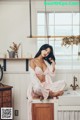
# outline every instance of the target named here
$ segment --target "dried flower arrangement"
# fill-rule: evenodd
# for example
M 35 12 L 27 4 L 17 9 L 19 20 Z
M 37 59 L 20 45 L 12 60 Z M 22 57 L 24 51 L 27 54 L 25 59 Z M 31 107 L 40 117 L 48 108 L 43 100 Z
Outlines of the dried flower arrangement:
M 17 44 L 13 42 L 13 46 L 10 46 L 11 49 L 16 53 L 17 53 L 19 48 L 21 44 L 19 42 L 18 46 Z
M 11 46 L 9 47 L 13 50 L 11 51 L 7 50 L 9 54 L 9 58 L 16 58 L 14 57 L 18 58 L 18 51 L 21 44 L 19 42 L 18 46 L 17 44 L 13 42 L 13 46 Z
M 77 36 L 71 36 L 67 37 L 67 36 L 62 39 L 62 47 L 64 45 L 65 46 L 69 45 L 68 46 L 75 44 L 76 45 L 80 44 L 80 35 Z

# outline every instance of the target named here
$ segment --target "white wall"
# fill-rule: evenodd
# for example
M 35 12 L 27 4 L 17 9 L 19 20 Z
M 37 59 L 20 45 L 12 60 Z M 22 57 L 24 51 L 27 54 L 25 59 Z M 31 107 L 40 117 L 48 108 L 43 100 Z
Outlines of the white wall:
M 36 39 L 29 39 L 26 37 L 30 35 L 29 15 L 29 3 L 25 1 L 16 1 L 16 0 L 13 2 L 14 1 L 10 1 L 6 0 L 8 1 L 0 1 L 0 56 L 2 55 L 3 57 L 4 53 L 7 53 L 7 49 L 11 50 L 9 48 L 9 46 L 13 44 L 12 43 L 13 41 L 17 43 L 22 43 L 23 53 L 23 55 L 24 57 L 28 55 L 29 53 L 34 55 L 36 50 L 36 46 L 37 42 Z M 36 25 L 37 23 L 36 19 L 37 11 L 44 11 L 45 9 L 45 8 L 43 3 L 45 2 L 34 2 L 36 1 L 32 2 L 32 29 L 33 35 L 36 35 Z M 79 11 L 79 7 L 77 6 L 57 6 L 59 7 L 55 6 L 48 6 L 46 7 L 47 11 L 72 11 L 76 10 L 74 11 Z
M 10 51 L 9 47 L 13 41 L 17 43 L 21 42 L 22 44 L 23 53 L 23 57 L 27 57 L 29 54 L 33 54 L 33 57 L 36 51 L 37 43 L 36 39 L 29 39 L 26 37 L 30 35 L 29 22 L 29 10 L 28 5 L 29 3 L 25 1 L 0 1 L 0 57 L 3 56 L 4 53 L 8 51 L 6 50 L 9 49 Z M 28 86 L 29 82 L 30 84 L 29 72 L 27 72 L 24 70 L 25 66 L 24 61 L 20 62 L 21 61 L 15 63 L 15 61 L 11 62 L 12 61 L 8 61 L 8 67 L 7 65 L 8 71 L 4 73 L 4 76 L 3 83 L 14 86 L 13 87 L 13 102 L 14 110 L 19 110 L 19 115 L 18 117 L 16 116 L 15 115 L 14 120 L 27 120 L 27 106 L 26 93 Z M 71 70 L 64 70 L 62 71 L 61 69 L 56 71 L 56 75 L 54 79 L 55 81 L 58 80 L 66 80 L 68 84 L 69 87 L 72 82 L 73 78 L 73 75 L 75 75 L 78 77 L 78 81 L 79 83 L 80 75 L 79 71 L 74 71 L 74 73 L 73 74 Z M 44 7 L 43 2 L 33 2 L 32 5 L 32 16 L 33 30 L 33 35 L 36 35 L 36 12 L 39 11 L 44 11 L 45 8 Z M 79 10 L 78 6 L 69 8 L 69 6 L 63 7 L 51 6 L 53 7 L 47 7 L 47 10 L 50 11 L 71 11 L 76 10 L 74 11 L 79 11 Z M 79 84 L 80 86 L 80 83 Z
M 30 53 L 31 54 L 35 53 L 36 49 L 36 40 L 34 39 L 29 39 L 26 37 L 30 35 L 29 22 L 29 11 L 28 2 L 23 1 L 22 3 L 22 1 L 20 2 L 16 1 L 18 2 L 14 1 L 16 2 L 10 1 L 12 2 L 8 1 L 2 1 L 4 2 L 0 2 L 0 53 L 3 54 L 8 51 L 6 50 L 8 49 L 10 50 L 9 46 L 12 45 L 13 40 L 16 43 L 22 43 L 23 54 L 23 58 L 24 57 L 28 56 L 26 55 Z M 35 12 L 33 13 L 34 15 L 32 16 L 35 16 Z M 35 28 L 33 31 L 34 34 L 35 30 Z M 35 10 L 34 8 L 33 11 Z

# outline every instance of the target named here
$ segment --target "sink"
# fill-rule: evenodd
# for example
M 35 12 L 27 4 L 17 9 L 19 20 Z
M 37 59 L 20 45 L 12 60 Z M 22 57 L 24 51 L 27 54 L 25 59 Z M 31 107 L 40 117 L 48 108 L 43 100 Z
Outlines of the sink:
M 67 92 L 66 90 L 62 96 L 59 96 L 58 104 L 61 105 L 65 105 L 76 106 L 80 105 L 80 90 L 72 91 L 74 90 L 68 90 Z
M 74 91 L 71 90 L 64 92 L 63 96 L 67 97 L 68 96 L 80 96 L 80 91 Z

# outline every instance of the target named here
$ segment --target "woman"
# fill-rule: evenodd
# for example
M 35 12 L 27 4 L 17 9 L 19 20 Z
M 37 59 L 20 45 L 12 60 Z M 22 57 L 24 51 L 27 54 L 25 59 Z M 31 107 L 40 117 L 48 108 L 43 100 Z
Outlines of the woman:
M 29 67 L 31 79 L 32 80 L 31 84 L 32 82 L 32 87 L 31 94 L 33 98 L 39 98 L 39 96 L 42 100 L 44 97 L 44 99 L 56 97 L 61 96 L 63 93 L 63 91 L 65 87 L 65 83 L 64 81 L 60 81 L 53 83 L 51 79 L 51 76 L 54 77 L 55 67 L 55 57 L 53 53 L 53 49 L 52 46 L 49 45 L 49 44 L 45 44 L 42 46 L 41 47 L 35 56 L 34 59 L 31 60 L 29 66 L 31 67 Z M 29 93 L 28 95 L 30 95 Z

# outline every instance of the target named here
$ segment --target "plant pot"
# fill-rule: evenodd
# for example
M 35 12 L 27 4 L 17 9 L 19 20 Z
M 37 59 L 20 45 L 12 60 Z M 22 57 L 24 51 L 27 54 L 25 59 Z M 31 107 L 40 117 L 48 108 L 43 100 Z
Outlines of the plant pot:
M 9 58 L 15 58 L 15 52 L 13 51 L 9 51 Z

